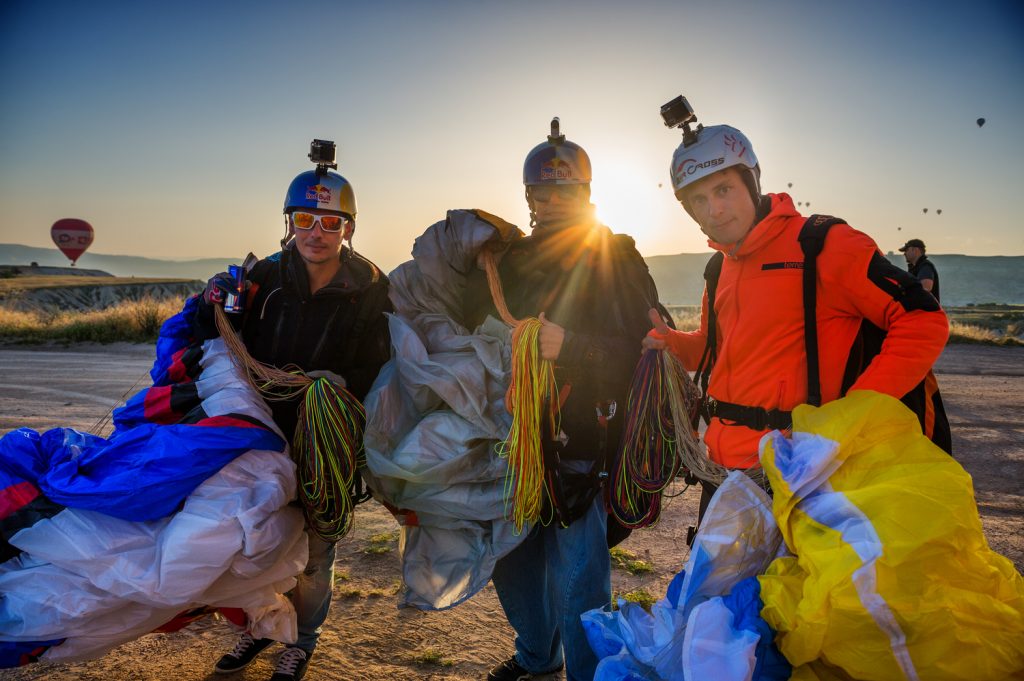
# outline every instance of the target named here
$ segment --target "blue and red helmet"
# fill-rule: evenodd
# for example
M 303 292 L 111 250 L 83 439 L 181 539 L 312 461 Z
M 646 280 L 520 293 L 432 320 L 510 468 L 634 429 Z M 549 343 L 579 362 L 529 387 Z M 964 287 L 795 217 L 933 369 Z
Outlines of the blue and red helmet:
M 356 216 L 356 201 L 352 186 L 345 178 L 335 172 L 316 170 L 311 170 L 300 174 L 293 179 L 287 190 L 284 205 L 284 213 L 289 214 L 296 209 L 319 209 L 332 211 L 346 216 L 353 220 Z
M 551 184 L 560 185 L 589 184 L 592 178 L 591 162 L 587 154 L 579 145 L 567 140 L 559 131 L 559 120 L 556 116 L 551 122 L 551 132 L 546 141 L 533 148 L 526 157 L 523 172 L 523 181 L 526 186 Z

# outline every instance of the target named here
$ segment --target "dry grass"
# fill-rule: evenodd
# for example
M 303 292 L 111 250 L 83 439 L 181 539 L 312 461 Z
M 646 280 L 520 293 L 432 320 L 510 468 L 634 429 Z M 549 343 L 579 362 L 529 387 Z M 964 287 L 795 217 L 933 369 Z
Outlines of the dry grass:
M 180 300 L 143 299 L 139 301 L 127 301 L 104 310 L 84 311 L 66 311 L 49 313 L 37 312 L 21 312 L 0 308 L 0 339 L 19 342 L 96 342 L 100 343 L 123 342 L 151 342 L 156 339 L 162 322 L 178 312 L 182 306 Z
M 39 276 L 20 276 L 0 278 L 0 293 L 22 290 L 29 290 L 53 288 L 66 288 L 123 285 L 163 284 L 193 283 L 193 279 L 146 278 L 124 277 L 96 277 L 70 276 Z
M 666 308 L 672 316 L 676 328 L 681 331 L 693 331 L 698 329 L 700 324 L 700 306 L 695 306 L 673 305 Z
M 1024 342 L 1014 336 L 1004 334 L 992 329 L 953 321 L 950 325 L 949 343 L 994 345 L 1003 346 L 1024 346 Z

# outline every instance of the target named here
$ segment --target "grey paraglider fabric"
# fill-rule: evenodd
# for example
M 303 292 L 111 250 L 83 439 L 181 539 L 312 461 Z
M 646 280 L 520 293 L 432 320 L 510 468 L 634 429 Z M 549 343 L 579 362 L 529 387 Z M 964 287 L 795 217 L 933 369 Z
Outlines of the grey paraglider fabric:
M 467 330 L 460 321 L 466 276 L 476 267 L 477 255 L 486 242 L 519 236 L 499 229 L 472 211 L 449 211 L 447 219 L 431 226 L 415 242 L 412 261 L 405 262 L 389 275 L 395 312 L 389 319 L 394 357 L 383 367 L 366 400 L 367 422 L 365 434 L 366 468 L 362 474 L 378 499 L 399 510 L 404 591 L 399 605 L 441 610 L 464 602 L 487 584 L 496 560 L 513 549 L 528 530 L 517 536 L 512 523 L 505 520 L 504 484 L 508 462 L 496 453 L 495 445 L 506 437 L 512 421 L 503 401 L 511 370 L 511 328 L 490 317 L 477 329 Z

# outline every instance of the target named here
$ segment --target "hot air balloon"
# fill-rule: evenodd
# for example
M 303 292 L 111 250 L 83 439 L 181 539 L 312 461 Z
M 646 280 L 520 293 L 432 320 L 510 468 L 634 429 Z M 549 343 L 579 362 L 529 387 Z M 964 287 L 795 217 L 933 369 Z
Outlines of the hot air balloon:
M 927 214 L 926 213 L 928 212 L 928 208 L 923 208 L 923 213 Z
M 978 118 L 976 122 L 978 127 L 980 128 L 981 127 L 985 124 L 986 120 L 985 118 Z
M 788 184 L 788 188 L 792 188 L 793 184 L 791 182 L 789 183 Z
M 84 220 L 72 218 L 64 218 L 55 222 L 51 228 L 51 238 L 57 246 L 72 262 L 73 267 L 77 260 L 87 249 L 93 241 L 94 231 L 91 225 Z
M 804 203 L 805 207 L 809 207 L 810 205 L 810 203 L 808 202 L 806 202 Z

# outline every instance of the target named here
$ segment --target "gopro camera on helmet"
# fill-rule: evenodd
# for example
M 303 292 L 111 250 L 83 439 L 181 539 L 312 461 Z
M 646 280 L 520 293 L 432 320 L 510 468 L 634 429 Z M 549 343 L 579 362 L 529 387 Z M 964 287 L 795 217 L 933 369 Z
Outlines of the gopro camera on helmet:
M 661 107 L 660 112 L 666 126 L 670 128 L 676 128 L 696 121 L 696 116 L 693 109 L 684 96 L 680 95 Z
M 337 169 L 336 156 L 336 145 L 333 141 L 314 139 L 311 143 L 308 158 L 317 165 L 317 174 L 321 175 L 326 174 L 328 168 Z
M 702 124 L 697 124 L 697 130 L 691 130 L 690 125 L 697 122 L 697 118 L 692 107 L 684 96 L 680 95 L 661 107 L 660 112 L 666 126 L 670 128 L 677 128 L 682 127 L 684 131 L 684 146 L 688 146 L 696 142 L 698 134 L 703 128 Z

